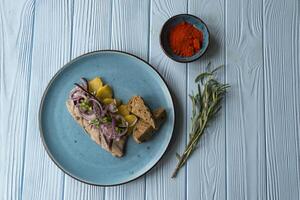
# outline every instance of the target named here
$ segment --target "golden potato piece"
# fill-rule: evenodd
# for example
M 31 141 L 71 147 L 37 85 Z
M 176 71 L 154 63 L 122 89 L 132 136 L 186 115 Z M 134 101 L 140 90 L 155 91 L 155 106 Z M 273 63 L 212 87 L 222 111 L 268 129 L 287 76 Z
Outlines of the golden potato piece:
M 130 114 L 128 109 L 127 105 L 123 104 L 124 105 L 120 105 L 118 108 L 118 113 L 123 116 L 125 117 L 126 116 Z
M 131 127 L 135 125 L 138 119 L 135 115 L 129 114 L 131 115 L 127 115 L 124 117 L 127 122 L 128 122 L 128 126 Z
M 122 102 L 118 99 L 110 98 L 106 98 L 102 100 L 102 104 L 103 103 L 106 105 L 108 105 L 112 103 L 116 105 L 117 106 L 119 106 L 121 103 Z
M 104 98 L 102 102 L 106 105 L 108 105 L 112 103 L 116 104 L 116 103 L 115 99 L 111 98 L 105 98 L 105 100 Z
M 108 85 L 104 85 L 104 86 L 99 88 L 96 95 L 97 97 L 98 98 L 102 100 L 103 99 L 107 98 L 111 98 L 113 97 L 113 93 L 111 87 Z
M 95 78 L 91 80 L 88 82 L 89 88 L 89 92 L 94 93 L 92 94 L 96 94 L 99 88 L 101 88 L 103 85 L 103 83 L 100 77 L 95 77 Z

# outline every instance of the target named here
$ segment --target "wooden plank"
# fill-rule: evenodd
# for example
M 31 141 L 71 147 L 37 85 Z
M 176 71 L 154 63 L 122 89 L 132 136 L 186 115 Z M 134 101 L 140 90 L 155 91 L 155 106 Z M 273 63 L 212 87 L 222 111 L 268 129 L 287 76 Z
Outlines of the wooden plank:
M 149 17 L 149 1 L 121 0 L 114 0 L 112 6 L 112 22 L 111 39 L 111 48 L 128 52 L 136 55 L 144 59 L 147 59 L 148 51 Z M 124 185 L 113 187 L 106 188 L 105 192 L 105 199 L 122 199 L 126 200 L 128 199 L 137 200 L 144 199 L 145 177 L 143 177 Z
M 140 200 L 144 199 L 145 192 L 144 191 L 144 178 L 140 178 L 140 179 L 134 181 L 123 185 L 118 186 L 110 187 L 105 188 L 105 199 L 110 200 L 110 199 L 115 200 L 123 200 L 121 199 L 130 200 Z
M 265 92 L 266 154 L 267 182 L 267 199 L 299 199 L 299 182 L 300 178 L 299 167 L 299 116 L 300 110 L 299 106 L 300 94 L 299 54 L 300 42 L 300 26 L 299 22 L 300 16 L 299 0 L 281 1 L 264 0 L 264 5 L 264 60 L 265 70 L 264 74 L 265 82 Z
M 148 52 L 149 20 L 149 5 L 150 0 L 139 1 L 129 0 L 113 0 L 112 14 L 111 46 L 111 48 L 128 52 L 136 55 L 146 60 L 148 56 Z
M 93 186 L 83 183 L 72 178 L 65 174 L 65 181 L 64 190 L 63 195 L 64 193 L 63 199 L 76 200 L 76 199 L 93 200 L 91 199 L 99 200 L 103 200 L 104 198 L 104 189 L 103 187 Z
M 228 82 L 232 86 L 226 102 L 226 142 L 227 174 L 227 199 L 266 199 L 266 177 L 264 120 L 263 77 L 262 14 L 262 1 L 258 0 L 244 0 L 246 1 L 233 0 L 226 3 L 227 10 L 226 21 L 226 78 Z
M 32 49 L 33 22 L 34 14 L 34 2 L 21 0 L 13 1 L 5 0 L 7 1 L 0 1 L 0 88 L 0 173 L 0 199 L 20 199 L 22 190 L 22 180 L 24 155 L 23 153 L 25 145 L 28 105 L 28 90 L 30 83 L 31 57 Z
M 225 167 L 225 108 L 224 105 L 222 110 L 219 114 L 216 120 L 212 122 L 203 136 L 200 140 L 198 148 L 188 162 L 187 167 L 187 199 L 214 199 L 219 200 L 226 199 L 226 189 L 225 185 L 226 181 Z M 212 68 L 219 66 L 225 63 L 224 54 L 224 47 L 225 43 L 224 38 L 225 34 L 224 29 L 224 16 L 225 7 L 223 1 L 205 1 L 189 0 L 189 13 L 197 16 L 204 20 L 209 29 L 211 38 L 209 48 L 204 56 L 198 61 L 188 64 L 188 93 L 196 92 L 196 85 L 194 81 L 197 75 L 207 69 L 207 65 L 210 61 L 212 64 Z M 190 130 L 191 107 L 192 107 L 190 99 L 187 99 L 188 108 L 187 109 L 188 115 L 187 120 L 187 138 Z M 220 81 L 224 81 L 224 70 L 220 70 L 218 74 L 218 78 Z
M 34 38 L 32 58 L 31 83 L 30 85 L 27 135 L 26 140 L 24 171 L 23 192 L 23 199 L 58 199 L 62 198 L 63 188 L 63 174 L 50 159 L 43 147 L 42 142 L 39 136 L 39 132 L 37 115 L 41 98 L 45 88 L 49 81 L 59 68 L 70 59 L 71 29 L 71 10 L 72 6 L 71 1 L 48 1 L 42 0 L 36 2 L 35 9 Z
M 72 26 L 72 42 L 71 57 L 74 58 L 80 55 L 88 52 L 97 50 L 102 49 L 108 49 L 110 46 L 110 34 L 111 4 L 110 0 L 101 1 L 95 0 L 83 0 L 79 1 L 74 1 L 73 21 Z M 104 198 L 104 188 L 100 187 L 92 186 L 82 183 L 66 175 L 65 174 L 64 195 L 64 199 L 76 200 L 77 199 L 95 199 L 99 200 Z
M 174 136 L 168 149 L 163 158 L 155 168 L 151 170 L 147 176 L 146 183 L 146 199 L 151 200 L 159 199 L 160 200 L 172 199 L 173 200 L 179 199 L 181 200 L 186 198 L 186 180 L 185 167 L 181 170 L 176 179 L 171 179 L 171 175 L 177 163 L 175 155 L 176 152 L 182 152 L 185 145 L 186 139 L 186 97 L 187 93 L 186 88 L 187 86 L 186 81 L 186 65 L 174 62 L 165 55 L 161 49 L 159 43 L 159 36 L 163 23 L 172 16 L 181 13 L 185 13 L 187 10 L 187 1 L 179 0 L 168 0 L 164 1 L 156 0 L 152 0 L 150 7 L 151 11 L 150 28 L 150 63 L 156 68 L 166 81 L 174 98 L 176 113 L 176 123 L 174 131 Z
M 79 1 L 74 1 L 74 7 L 72 37 L 72 47 L 71 51 L 72 53 L 71 57 L 74 58 L 82 54 L 93 51 L 103 49 L 110 49 L 111 27 L 111 7 L 112 5 L 111 0 L 103 0 L 99 1 L 95 0 L 81 0 Z

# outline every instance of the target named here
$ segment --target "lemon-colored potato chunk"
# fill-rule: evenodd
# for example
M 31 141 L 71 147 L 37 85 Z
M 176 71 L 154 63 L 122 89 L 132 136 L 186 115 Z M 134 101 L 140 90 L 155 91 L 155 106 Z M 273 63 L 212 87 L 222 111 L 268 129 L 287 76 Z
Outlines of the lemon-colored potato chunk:
M 111 98 L 105 98 L 105 100 L 104 98 L 102 102 L 106 105 L 108 105 L 112 103 L 116 104 L 116 103 L 115 99 Z
M 97 90 L 97 95 L 96 93 L 97 98 L 99 98 L 101 100 L 108 98 L 112 98 L 113 97 L 113 93 L 111 87 L 108 85 L 103 85 L 105 86 L 101 87 Z
M 127 115 L 124 117 L 127 122 L 128 122 L 128 126 L 131 127 L 135 125 L 138 119 L 135 115 L 130 114 L 128 115 Z
M 127 105 L 123 104 L 119 106 L 118 109 L 118 113 L 123 116 L 125 117 L 126 116 L 130 114 L 128 109 Z
M 116 105 L 117 106 L 118 106 L 122 103 L 121 102 L 119 99 L 111 98 L 106 98 L 102 100 L 102 104 L 103 103 L 106 105 L 112 104 L 112 103 Z
M 96 94 L 100 87 L 101 88 L 103 85 L 103 83 L 100 77 L 95 77 L 95 78 L 91 80 L 88 82 L 89 88 L 89 92 L 93 93 L 91 94 Z

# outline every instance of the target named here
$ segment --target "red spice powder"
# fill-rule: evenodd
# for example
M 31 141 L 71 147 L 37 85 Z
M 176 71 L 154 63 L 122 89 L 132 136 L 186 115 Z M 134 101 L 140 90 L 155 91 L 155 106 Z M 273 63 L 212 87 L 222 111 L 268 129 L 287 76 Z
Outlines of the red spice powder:
M 169 40 L 170 47 L 175 54 L 184 57 L 189 57 L 193 55 L 198 52 L 201 48 L 203 40 L 203 33 L 192 25 L 192 24 L 186 22 L 182 22 L 170 29 Z

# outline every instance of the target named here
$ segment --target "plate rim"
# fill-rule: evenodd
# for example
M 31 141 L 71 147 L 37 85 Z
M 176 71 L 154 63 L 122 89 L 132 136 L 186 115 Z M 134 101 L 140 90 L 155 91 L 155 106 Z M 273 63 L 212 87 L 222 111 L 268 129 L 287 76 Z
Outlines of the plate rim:
M 136 180 L 145 175 L 153 169 L 162 159 L 166 153 L 169 146 L 174 136 L 174 132 L 176 121 L 176 115 L 174 103 L 174 98 L 172 94 L 168 85 L 162 76 L 155 67 L 145 60 L 131 53 L 119 50 L 104 49 L 102 50 L 97 50 L 85 53 L 71 60 L 62 66 L 53 76 L 48 83 L 43 93 L 42 97 L 40 101 L 38 114 L 39 134 L 43 144 L 44 149 L 46 150 L 47 154 L 55 165 L 63 172 L 76 180 L 89 185 L 106 187 L 122 185 Z M 50 151 L 45 141 L 42 125 L 42 110 L 44 103 L 46 95 L 50 87 L 56 78 L 62 71 L 68 67 L 73 63 L 83 57 L 96 53 L 102 53 L 104 52 L 117 53 L 132 57 L 141 61 L 150 67 L 156 75 L 158 75 L 165 85 L 168 93 L 171 98 L 171 103 L 173 108 L 172 113 L 174 117 L 172 129 L 170 138 L 162 154 L 158 160 L 147 170 L 138 176 L 129 180 L 114 184 L 99 184 L 87 181 L 80 178 L 74 175 L 65 169 L 60 164 L 54 157 Z

